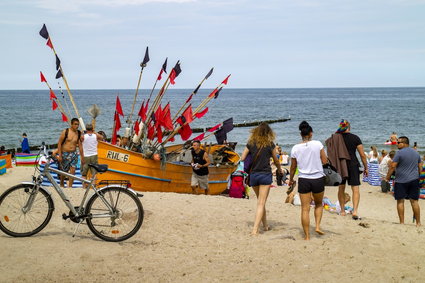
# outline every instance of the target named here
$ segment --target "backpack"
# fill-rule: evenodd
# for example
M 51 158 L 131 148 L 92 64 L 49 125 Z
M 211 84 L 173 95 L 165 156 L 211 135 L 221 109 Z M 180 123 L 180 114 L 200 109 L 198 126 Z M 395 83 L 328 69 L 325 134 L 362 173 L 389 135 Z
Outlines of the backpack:
M 63 140 L 61 144 L 62 145 L 64 144 L 68 136 L 69 129 L 68 127 L 65 131 L 65 135 Z M 80 140 L 81 136 L 81 131 L 79 130 L 77 130 L 78 134 L 78 140 Z
M 241 171 L 237 171 L 231 175 L 231 180 L 229 188 L 229 197 L 238 198 L 245 198 L 246 196 L 244 178 L 245 180 L 245 173 Z

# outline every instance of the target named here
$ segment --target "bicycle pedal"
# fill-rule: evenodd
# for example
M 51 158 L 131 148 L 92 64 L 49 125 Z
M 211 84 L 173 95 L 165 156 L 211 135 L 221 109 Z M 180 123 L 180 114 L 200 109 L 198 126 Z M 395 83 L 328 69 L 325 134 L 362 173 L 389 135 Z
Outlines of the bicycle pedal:
M 70 216 L 65 214 L 64 212 L 62 215 L 63 220 L 68 220 L 66 219 L 70 218 Z

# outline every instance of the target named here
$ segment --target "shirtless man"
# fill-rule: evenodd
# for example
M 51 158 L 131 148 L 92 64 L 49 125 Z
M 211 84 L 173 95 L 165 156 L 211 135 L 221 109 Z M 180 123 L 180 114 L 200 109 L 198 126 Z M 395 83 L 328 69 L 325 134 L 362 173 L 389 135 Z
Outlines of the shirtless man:
M 83 149 L 80 138 L 82 133 L 78 130 L 79 126 L 79 121 L 76 117 L 71 120 L 71 127 L 62 131 L 58 141 L 58 160 L 61 165 L 63 171 L 67 171 L 71 174 L 75 174 L 76 166 L 77 168 L 78 158 L 77 147 L 78 145 L 80 156 L 83 157 Z M 60 186 L 64 187 L 64 176 L 60 174 Z M 72 187 L 73 182 L 73 178 L 69 178 L 68 187 Z M 81 162 L 81 167 L 83 167 L 84 162 L 82 157 Z

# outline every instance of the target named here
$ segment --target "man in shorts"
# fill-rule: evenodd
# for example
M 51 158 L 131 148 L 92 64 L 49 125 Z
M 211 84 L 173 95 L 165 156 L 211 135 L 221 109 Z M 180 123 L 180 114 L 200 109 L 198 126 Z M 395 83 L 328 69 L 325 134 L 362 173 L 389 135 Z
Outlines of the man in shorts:
M 79 148 L 79 152 L 81 157 L 83 156 L 83 150 L 80 138 L 81 138 L 81 132 L 78 130 L 79 126 L 79 121 L 76 117 L 71 120 L 71 127 L 66 129 L 62 131 L 58 141 L 58 158 L 59 164 L 62 170 L 74 175 L 78 162 L 78 158 L 77 147 Z M 65 176 L 60 175 L 60 186 L 64 187 L 64 182 Z M 73 183 L 73 178 L 69 178 L 68 187 L 72 187 Z M 81 167 L 83 167 L 84 162 L 81 158 Z
M 209 175 L 208 167 L 210 163 L 210 160 L 208 155 L 205 151 L 200 148 L 200 141 L 196 140 L 192 144 L 192 165 L 193 171 L 191 181 L 192 192 L 196 194 L 196 187 L 199 186 L 199 188 L 204 190 L 206 196 L 209 192 L 208 183 L 208 173 Z
M 395 177 L 394 196 L 397 201 L 397 211 L 399 216 L 400 224 L 404 224 L 404 205 L 405 199 L 409 199 L 411 204 L 414 216 L 416 220 L 416 226 L 421 226 L 420 217 L 420 208 L 418 202 L 420 192 L 419 181 L 420 173 L 422 169 L 422 161 L 419 154 L 413 149 L 409 147 L 409 139 L 405 136 L 398 138 L 397 146 L 399 150 L 396 154 L 392 162 L 385 179 L 387 183 L 395 170 Z
M 81 141 L 83 150 L 83 159 L 84 163 L 82 167 L 82 177 L 86 179 L 87 178 L 87 174 L 89 170 L 89 164 L 98 164 L 98 153 L 97 149 L 98 141 L 103 139 L 103 136 L 95 132 L 94 131 L 92 124 L 86 124 L 86 133 L 81 137 Z M 90 168 L 91 170 L 92 177 L 96 172 L 94 168 Z M 85 187 L 85 183 L 83 183 L 83 187 Z
M 356 220 L 360 219 L 358 215 L 358 209 L 360 198 L 360 169 L 359 171 L 360 164 L 358 160 L 356 155 L 356 151 L 358 151 L 362 161 L 364 168 L 364 173 L 367 177 L 368 172 L 367 161 L 361 139 L 356 135 L 350 132 L 351 127 L 349 122 L 346 120 L 342 120 L 339 125 L 337 132 L 342 135 L 348 152 L 350 156 L 350 160 L 347 160 L 348 178 L 343 178 L 342 182 L 339 186 L 338 195 L 338 199 L 340 204 L 345 204 L 345 189 L 346 183 L 351 186 L 352 190 L 353 209 L 352 218 Z M 345 216 L 345 211 L 343 207 L 341 207 L 340 215 Z

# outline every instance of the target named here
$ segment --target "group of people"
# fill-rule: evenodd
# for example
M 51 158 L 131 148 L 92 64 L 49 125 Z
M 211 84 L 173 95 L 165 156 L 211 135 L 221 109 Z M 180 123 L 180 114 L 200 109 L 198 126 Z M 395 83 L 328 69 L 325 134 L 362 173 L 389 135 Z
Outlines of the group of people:
M 356 154 L 357 152 L 363 165 L 363 175 L 368 176 L 367 158 L 361 139 L 356 135 L 350 132 L 351 128 L 350 123 L 346 120 L 342 120 L 336 132 L 326 141 L 327 151 L 325 152 L 323 144 L 319 141 L 313 139 L 313 128 L 304 120 L 299 126 L 301 141 L 294 146 L 291 151 L 289 186 L 293 187 L 297 182 L 301 203 L 301 221 L 306 240 L 310 240 L 309 221 L 309 211 L 313 198 L 314 204 L 315 232 L 320 235 L 324 234 L 320 227 L 323 210 L 323 201 L 325 186 L 325 175 L 323 169 L 324 164 L 331 163 L 342 177 L 342 182 L 339 186 L 338 193 L 338 202 L 342 207 L 346 202 L 346 184 L 351 186 L 353 203 L 352 218 L 356 220 L 360 219 L 358 212 L 360 197 L 360 186 L 361 166 Z M 264 231 L 269 230 L 265 207 L 272 182 L 272 171 L 269 160 L 272 159 L 277 169 L 276 174 L 283 174 L 283 168 L 278 158 L 279 154 L 274 142 L 275 134 L 267 123 L 263 123 L 252 130 L 241 159 L 245 160 L 250 154 L 252 159 L 252 165 L 249 176 L 249 183 L 257 196 L 257 206 L 254 224 L 251 234 L 257 236 L 261 223 Z M 394 196 L 397 201 L 397 209 L 400 219 L 400 223 L 404 223 L 404 199 L 410 199 L 417 226 L 421 225 L 418 201 L 419 195 L 419 178 L 422 167 L 422 162 L 418 153 L 409 146 L 409 139 L 405 136 L 398 138 L 397 144 L 399 151 L 395 153 L 390 152 L 389 156 L 382 158 L 381 163 L 385 161 L 388 168 L 384 179 L 387 183 L 395 171 L 395 192 Z M 342 216 L 346 215 L 345 208 L 341 207 L 338 213 Z M 298 168 L 298 182 L 295 181 L 295 174 Z

